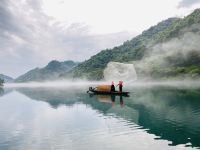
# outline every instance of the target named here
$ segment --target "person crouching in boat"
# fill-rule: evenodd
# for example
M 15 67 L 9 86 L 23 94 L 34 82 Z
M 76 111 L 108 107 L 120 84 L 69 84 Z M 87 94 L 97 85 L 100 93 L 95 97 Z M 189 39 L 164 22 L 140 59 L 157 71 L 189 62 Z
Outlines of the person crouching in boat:
M 115 92 L 115 86 L 113 81 L 112 80 L 111 88 L 111 92 Z
M 123 82 L 124 81 L 119 81 L 119 84 L 116 86 L 119 86 L 119 91 L 122 92 Z

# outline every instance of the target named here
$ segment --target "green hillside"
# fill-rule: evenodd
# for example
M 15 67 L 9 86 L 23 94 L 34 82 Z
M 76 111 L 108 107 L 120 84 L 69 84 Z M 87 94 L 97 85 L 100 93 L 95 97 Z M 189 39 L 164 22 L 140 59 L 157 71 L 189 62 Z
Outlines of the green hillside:
M 157 44 L 167 42 L 174 38 L 179 38 L 188 32 L 192 32 L 197 34 L 200 30 L 199 26 L 200 20 L 200 10 L 198 9 L 193 12 L 193 13 L 189 15 L 184 18 L 170 18 L 166 20 L 161 22 L 145 31 L 141 34 L 129 41 L 124 42 L 124 44 L 120 46 L 109 49 L 103 50 L 99 53 L 93 56 L 89 59 L 75 67 L 70 73 L 74 78 L 86 78 L 92 80 L 98 80 L 103 78 L 103 71 L 108 63 L 108 62 L 113 61 L 123 62 L 138 61 L 142 61 L 145 54 L 151 52 L 152 47 Z M 152 78 L 156 78 L 161 77 L 159 78 L 171 77 L 179 75 L 188 74 L 192 77 L 200 75 L 199 66 L 199 59 L 200 61 L 199 52 L 198 48 L 190 51 L 189 57 L 185 58 L 179 57 L 180 56 L 178 52 L 172 56 L 168 56 L 161 58 L 168 62 L 168 65 L 163 68 L 159 66 L 159 62 L 156 66 L 156 60 L 153 65 L 154 66 L 150 66 L 151 70 L 147 72 L 140 67 L 136 66 L 136 70 L 139 75 L 140 73 L 142 77 L 147 75 Z M 70 74 L 66 73 L 67 74 L 62 74 L 62 77 L 68 76 Z
M 148 48 L 151 53 L 151 48 L 157 44 L 168 44 L 168 49 L 167 50 L 173 52 L 172 54 L 166 54 L 169 52 L 166 52 L 162 55 L 157 56 L 159 60 L 151 60 L 147 58 L 144 59 L 139 62 L 143 65 L 137 65 L 136 61 L 136 67 L 137 73 L 141 76 L 148 76 L 154 79 L 200 79 L 200 46 L 198 43 L 200 39 L 200 9 L 196 9 L 193 13 L 187 16 L 182 19 L 180 19 L 175 22 L 165 30 L 159 33 L 153 42 L 149 46 Z M 175 44 L 175 42 L 178 46 L 173 47 L 169 44 Z M 155 54 L 150 54 L 152 56 Z M 179 45 L 178 44 L 183 44 Z
M 78 64 L 72 61 L 67 61 L 61 62 L 54 60 L 50 62 L 49 61 L 48 65 L 43 68 L 36 68 L 28 72 L 21 76 L 16 79 L 15 78 L 15 82 L 22 82 L 37 81 L 54 80 L 58 78 L 60 74 L 68 72 Z

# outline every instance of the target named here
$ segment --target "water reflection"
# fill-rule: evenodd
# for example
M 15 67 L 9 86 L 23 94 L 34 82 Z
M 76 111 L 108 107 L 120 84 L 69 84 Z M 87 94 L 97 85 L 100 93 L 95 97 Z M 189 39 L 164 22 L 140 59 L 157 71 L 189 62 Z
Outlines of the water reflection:
M 134 94 L 135 99 L 134 104 L 138 111 L 140 115 L 139 120 L 139 124 L 145 128 L 149 129 L 148 132 L 156 135 L 160 137 L 160 139 L 166 139 L 172 141 L 172 145 L 191 143 L 191 146 L 200 147 L 200 125 L 199 127 L 200 121 L 200 90 L 186 90 L 168 89 L 150 89 L 149 90 L 143 89 L 136 89 Z
M 4 95 L 4 90 L 1 86 L 0 89 L 0 97 Z
M 116 99 L 119 100 L 121 108 L 122 106 L 123 108 L 124 104 L 123 97 L 125 96 L 119 95 L 121 96 L 111 95 L 98 95 L 90 94 L 90 97 L 96 97 L 99 102 L 104 103 L 111 103 L 113 108 L 115 105 Z
M 53 108 L 56 108 L 60 106 L 61 105 L 65 105 L 63 104 L 70 106 L 80 101 L 80 98 L 83 92 L 79 89 L 75 89 L 71 90 L 70 89 L 66 89 L 60 88 L 62 89 L 48 88 L 18 88 L 20 89 L 16 89 L 16 90 L 34 100 L 44 101 L 49 103 Z
M 13 89 L 9 89 L 2 87 L 0 87 L 0 97 L 1 97 L 13 91 Z
M 58 89 L 36 88 L 33 89 L 29 88 L 21 88 L 16 90 L 34 100 L 44 101 L 49 103 L 53 108 L 57 108 L 62 105 L 71 106 L 80 103 L 84 104 L 88 106 L 97 111 L 105 116 L 110 116 L 118 118 L 121 118 L 138 125 L 149 133 L 156 135 L 156 140 L 164 139 L 170 141 L 172 146 L 175 146 L 180 144 L 184 144 L 185 146 L 196 147 L 200 148 L 200 89 L 192 90 L 185 90 L 170 88 L 140 88 L 128 89 L 134 91 L 129 97 L 102 95 L 88 95 L 85 89 L 78 89 L 74 90 L 64 89 Z M 127 123 L 126 126 L 130 126 Z

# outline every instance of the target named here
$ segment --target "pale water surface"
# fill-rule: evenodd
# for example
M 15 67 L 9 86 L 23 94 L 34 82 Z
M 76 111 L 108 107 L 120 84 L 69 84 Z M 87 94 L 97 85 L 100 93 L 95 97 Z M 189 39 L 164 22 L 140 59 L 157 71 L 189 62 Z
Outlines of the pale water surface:
M 133 87 L 125 90 L 131 91 L 130 97 L 118 97 L 90 95 L 86 93 L 88 86 L 80 88 L 75 87 L 67 88 L 14 88 L 16 89 L 8 88 L 0 89 L 0 150 L 49 150 L 53 149 L 80 150 L 112 150 L 125 149 L 123 150 L 142 149 L 193 149 L 200 148 L 200 89 L 178 89 L 174 87 L 155 86 L 151 87 Z

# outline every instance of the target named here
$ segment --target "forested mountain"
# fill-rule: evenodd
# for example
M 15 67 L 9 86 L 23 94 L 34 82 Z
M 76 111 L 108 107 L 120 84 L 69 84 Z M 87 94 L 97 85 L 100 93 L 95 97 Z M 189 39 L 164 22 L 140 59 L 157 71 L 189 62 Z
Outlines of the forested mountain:
M 48 65 L 43 68 L 36 68 L 32 70 L 31 70 L 23 75 L 14 80 L 16 81 L 14 82 L 22 82 L 37 81 L 54 80 L 58 78 L 60 74 L 69 72 L 69 71 L 75 67 L 78 63 L 71 61 L 67 61 L 61 62 L 54 60 L 50 62 L 49 61 Z
M 161 45 L 167 43 L 178 40 L 179 43 L 184 42 L 185 38 L 192 41 L 187 41 L 189 45 L 193 42 L 195 42 L 188 38 L 194 38 L 197 40 L 199 34 L 200 28 L 200 9 L 196 9 L 193 13 L 183 18 L 170 18 L 161 22 L 145 31 L 141 34 L 129 41 L 124 42 L 124 44 L 120 46 L 109 49 L 103 50 L 99 53 L 93 56 L 89 59 L 75 67 L 70 73 L 74 78 L 86 78 L 92 80 L 98 80 L 103 78 L 103 71 L 108 63 L 108 62 L 112 61 L 125 62 L 135 61 L 136 67 L 136 72 L 142 76 L 149 76 L 152 78 L 159 78 L 172 77 L 181 75 L 186 74 L 192 77 L 199 76 L 200 72 L 200 50 L 198 46 L 191 46 L 191 48 L 187 46 L 186 59 L 182 53 L 185 47 L 179 46 L 169 47 L 169 51 L 173 51 L 177 52 L 168 56 L 168 54 L 164 56 L 165 53 L 160 50 L 163 54 L 161 58 L 166 62 L 164 66 L 159 62 L 157 63 L 155 59 L 150 61 L 146 58 L 154 56 L 154 50 L 157 45 Z M 63 78 L 69 75 L 69 73 L 61 74 Z M 146 63 L 144 68 L 142 63 L 144 58 Z M 148 62 L 154 65 L 148 64 L 151 66 L 146 65 Z M 148 70 L 143 70 L 147 67 L 148 66 Z M 168 51 L 166 48 L 165 51 Z M 193 33 L 194 35 L 190 35 Z
M 13 82 L 14 79 L 13 78 L 3 74 L 0 74 L 0 79 L 4 80 L 4 82 Z
M 200 39 L 200 9 L 196 9 L 194 12 L 187 16 L 182 19 L 180 19 L 175 22 L 165 30 L 159 33 L 153 42 L 147 46 L 148 50 L 148 54 L 139 62 L 135 62 L 137 71 L 140 76 L 148 76 L 154 79 L 187 79 L 187 78 L 191 79 L 195 79 L 200 78 L 200 47 L 199 43 Z M 156 58 L 158 59 L 153 59 Z

